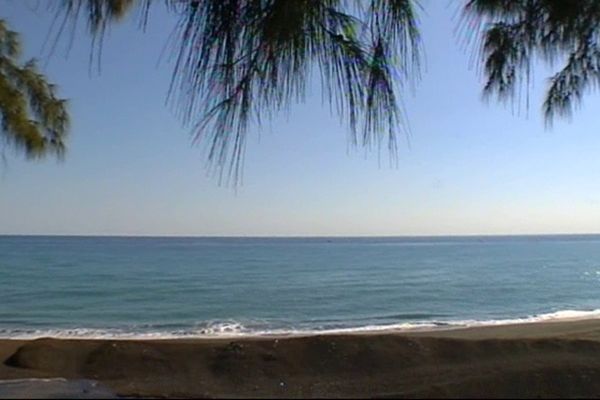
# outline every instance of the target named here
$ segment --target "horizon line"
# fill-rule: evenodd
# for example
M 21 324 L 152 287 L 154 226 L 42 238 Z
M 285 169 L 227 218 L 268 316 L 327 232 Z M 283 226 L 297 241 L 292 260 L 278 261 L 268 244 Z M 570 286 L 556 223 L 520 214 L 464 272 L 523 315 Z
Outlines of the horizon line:
M 0 237 L 79 237 L 100 238 L 104 237 L 123 238 L 195 238 L 199 239 L 206 238 L 246 238 L 250 239 L 255 238 L 279 238 L 283 239 L 304 238 L 385 238 L 437 238 L 460 237 L 517 237 L 562 236 L 600 236 L 600 232 L 596 233 L 495 233 L 491 234 L 487 233 L 481 234 L 474 233 L 466 234 L 410 234 L 388 235 L 200 235 L 156 234 L 60 234 L 54 233 L 42 234 L 36 233 L 32 234 L 14 233 L 0 233 Z

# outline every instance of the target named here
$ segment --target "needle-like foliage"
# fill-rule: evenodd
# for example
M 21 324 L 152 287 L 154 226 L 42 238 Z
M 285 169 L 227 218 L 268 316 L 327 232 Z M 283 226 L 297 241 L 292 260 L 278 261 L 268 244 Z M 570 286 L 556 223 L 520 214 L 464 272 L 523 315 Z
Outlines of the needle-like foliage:
M 349 125 L 352 142 L 366 147 L 386 143 L 393 155 L 396 149 L 396 134 L 406 128 L 403 121 L 400 94 L 404 84 L 418 77 L 420 47 L 415 0 L 164 0 L 169 10 L 179 16 L 174 45 L 175 63 L 169 98 L 184 121 L 194 127 L 195 138 L 207 145 L 209 162 L 222 174 L 235 181 L 239 181 L 245 140 L 249 127 L 259 125 L 262 119 L 303 100 L 312 77 L 319 78 L 325 98 Z M 106 24 L 132 7 L 132 0 L 57 0 L 59 16 L 75 19 L 85 15 L 93 34 L 101 35 Z M 141 0 L 134 3 L 147 11 L 153 4 L 152 0 Z
M 570 116 L 587 91 L 597 88 L 600 81 L 600 1 L 596 0 L 469 0 L 464 9 L 470 28 L 481 28 L 483 35 L 480 46 L 482 60 L 487 81 L 484 88 L 484 94 L 496 94 L 500 99 L 513 98 L 518 91 L 520 84 L 528 86 L 533 64 L 537 58 L 552 66 L 557 62 L 562 62 L 562 68 L 551 77 L 543 106 L 546 122 L 551 123 L 555 116 Z
M 19 35 L 9 29 L 5 20 L 0 20 L 0 135 L 5 143 L 18 149 L 23 150 L 26 156 L 33 158 L 41 157 L 50 154 L 61 156 L 65 148 L 64 142 L 69 126 L 69 118 L 66 101 L 57 97 L 55 86 L 47 82 L 46 78 L 38 71 L 34 59 L 23 64 L 19 63 L 20 49 Z

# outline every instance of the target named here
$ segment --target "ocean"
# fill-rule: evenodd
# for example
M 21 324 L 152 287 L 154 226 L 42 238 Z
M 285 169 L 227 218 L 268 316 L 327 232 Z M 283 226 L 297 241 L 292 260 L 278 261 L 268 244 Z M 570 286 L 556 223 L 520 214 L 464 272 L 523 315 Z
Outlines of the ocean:
M 57 236 L 0 236 L 0 338 L 74 337 L 87 338 L 180 338 L 249 335 L 272 335 L 389 330 L 409 330 L 541 321 L 600 316 L 600 235 L 555 235 L 551 236 L 457 237 L 288 238 L 65 237 Z

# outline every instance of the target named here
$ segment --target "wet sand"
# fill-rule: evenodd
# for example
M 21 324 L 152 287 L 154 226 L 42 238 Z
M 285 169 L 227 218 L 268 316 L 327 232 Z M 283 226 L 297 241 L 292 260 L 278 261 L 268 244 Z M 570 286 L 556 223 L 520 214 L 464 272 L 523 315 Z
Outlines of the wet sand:
M 58 339 L 16 340 L 0 340 L 0 379 L 57 378 L 93 380 L 120 396 L 151 397 L 261 397 L 265 398 L 294 397 L 442 397 L 446 398 L 503 397 L 549 398 L 558 397 L 600 397 L 600 320 L 580 320 L 451 330 L 403 333 L 396 332 L 296 337 L 175 340 L 62 340 Z

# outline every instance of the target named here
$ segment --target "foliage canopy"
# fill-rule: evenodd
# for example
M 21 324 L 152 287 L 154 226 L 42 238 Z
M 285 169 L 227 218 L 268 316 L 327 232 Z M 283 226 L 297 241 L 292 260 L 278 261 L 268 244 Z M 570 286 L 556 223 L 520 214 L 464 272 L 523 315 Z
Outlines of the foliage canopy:
M 159 2 L 178 17 L 172 44 L 175 58 L 169 98 L 183 120 L 193 127 L 196 139 L 207 145 L 209 162 L 223 175 L 238 181 L 248 127 L 305 99 L 308 82 L 315 78 L 320 82 L 325 98 L 343 121 L 348 123 L 353 144 L 369 147 L 385 143 L 393 156 L 396 148 L 396 134 L 407 131 L 402 106 L 402 93 L 420 78 L 421 44 L 418 27 L 418 11 L 422 8 L 415 0 L 55 0 L 49 4 L 60 24 L 59 35 L 70 25 L 74 33 L 77 21 L 84 20 L 95 43 L 101 48 L 103 35 L 112 23 L 137 9 L 145 26 L 151 9 Z M 563 61 L 563 67 L 550 78 L 543 109 L 548 124 L 557 116 L 569 116 L 585 94 L 600 84 L 600 2 L 596 0 L 464 0 L 461 24 L 471 35 L 480 52 L 480 61 L 485 75 L 484 94 L 502 100 L 517 98 L 523 86 L 528 90 L 534 64 L 538 59 L 551 65 Z M 2 111 L 4 135 L 31 155 L 43 154 L 48 150 L 59 151 L 64 148 L 63 138 L 68 124 L 64 101 L 56 98 L 53 87 L 36 70 L 33 62 L 17 67 L 18 47 L 16 35 L 2 22 L 0 34 L 0 106 Z M 27 119 L 27 108 L 35 118 Z

